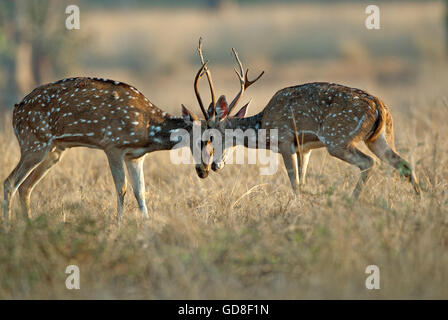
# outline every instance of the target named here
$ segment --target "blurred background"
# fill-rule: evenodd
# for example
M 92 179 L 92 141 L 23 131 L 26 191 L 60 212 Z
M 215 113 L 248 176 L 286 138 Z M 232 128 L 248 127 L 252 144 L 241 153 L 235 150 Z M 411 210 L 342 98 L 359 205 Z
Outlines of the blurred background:
M 234 61 L 230 53 L 231 47 L 236 47 L 245 66 L 250 68 L 253 75 L 262 70 L 266 71 L 265 77 L 246 93 L 246 98 L 254 97 L 250 113 L 260 110 L 278 89 L 310 81 L 332 81 L 364 89 L 380 96 L 387 102 L 409 108 L 416 100 L 443 95 L 447 76 L 446 13 L 447 1 L 374 1 L 380 8 L 380 30 L 368 30 L 365 25 L 367 1 L 291 1 L 235 0 L 198 0 L 176 1 L 112 0 L 69 1 L 47 0 L 23 1 L 0 0 L 0 110 L 9 110 L 36 86 L 66 77 L 89 76 L 110 78 L 134 85 L 159 107 L 178 115 L 180 102 L 196 107 L 192 86 L 195 73 L 200 65 L 196 49 L 199 36 L 204 37 L 204 51 L 214 78 L 217 94 L 235 95 L 239 85 L 233 71 Z M 67 30 L 65 7 L 74 3 L 80 7 L 80 30 Z M 208 88 L 203 82 L 204 97 Z

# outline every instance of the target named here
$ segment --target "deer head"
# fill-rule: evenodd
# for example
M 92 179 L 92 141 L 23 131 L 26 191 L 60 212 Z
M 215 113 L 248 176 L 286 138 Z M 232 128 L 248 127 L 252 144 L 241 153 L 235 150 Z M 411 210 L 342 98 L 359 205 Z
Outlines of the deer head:
M 231 152 L 235 145 L 226 140 L 226 129 L 235 129 L 240 127 L 235 122 L 245 117 L 250 101 L 243 106 L 234 116 L 230 115 L 238 103 L 247 88 L 261 78 L 264 73 L 264 70 L 252 81 L 248 79 L 248 68 L 244 74 L 242 63 L 239 58 L 236 50 L 232 48 L 232 52 L 238 64 L 238 69 L 234 69 L 240 82 L 240 89 L 238 93 L 229 105 L 224 95 L 220 96 L 217 102 L 212 104 L 214 107 L 212 111 L 209 110 L 209 114 L 214 115 L 207 121 L 207 128 L 217 130 L 218 134 L 214 135 L 218 137 L 222 140 L 213 142 L 214 152 L 214 158 L 211 167 L 213 171 L 221 170 L 225 165 L 226 159 Z
M 199 41 L 198 51 L 200 56 L 202 65 L 195 77 L 194 86 L 195 95 L 205 120 L 199 120 L 197 116 L 182 104 L 182 115 L 184 120 L 188 127 L 192 129 L 195 125 L 200 127 L 200 132 L 201 132 L 212 127 L 214 113 L 215 95 L 214 87 L 211 74 L 207 67 L 208 61 L 205 62 L 202 51 L 202 37 Z M 202 139 L 202 134 L 200 139 L 195 139 L 191 133 L 190 136 L 190 145 L 190 149 L 195 156 L 194 148 L 199 148 L 201 155 L 201 159 L 195 168 L 197 173 L 200 178 L 207 178 L 212 162 L 214 151 L 212 145 L 212 138 L 205 140 Z M 212 101 L 207 111 L 206 111 L 199 91 L 198 84 L 204 74 L 206 74 L 208 80 Z

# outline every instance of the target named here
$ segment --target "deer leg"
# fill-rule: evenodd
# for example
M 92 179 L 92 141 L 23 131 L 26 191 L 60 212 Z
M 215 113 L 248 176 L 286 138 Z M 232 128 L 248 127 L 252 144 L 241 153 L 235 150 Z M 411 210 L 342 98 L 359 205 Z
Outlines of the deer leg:
M 125 161 L 127 168 L 131 184 L 133 189 L 134 195 L 136 199 L 139 206 L 139 209 L 143 218 L 148 218 L 148 212 L 145 200 L 145 185 L 143 169 L 144 157 L 136 159 L 126 159 Z
M 295 194 L 299 193 L 298 192 L 299 179 L 297 161 L 297 155 L 296 153 L 291 151 L 292 150 L 282 150 L 282 148 L 280 148 L 280 152 L 282 156 L 291 184 L 292 187 Z
M 30 153 L 22 154 L 19 163 L 4 182 L 4 214 L 5 224 L 7 227 L 9 219 L 9 215 L 11 208 L 11 200 L 18 188 L 37 165 L 45 158 L 47 152 L 46 150 L 35 153 Z
M 118 220 L 121 221 L 123 209 L 124 198 L 126 191 L 126 177 L 124 167 L 124 158 L 121 152 L 108 152 L 107 155 L 111 172 L 112 174 L 117 194 L 117 206 Z
M 305 185 L 305 181 L 306 173 L 309 161 L 309 158 L 311 153 L 311 149 L 309 150 L 300 150 L 302 151 L 296 153 L 297 155 L 297 161 L 299 174 L 300 180 L 300 185 Z
M 358 198 L 361 192 L 364 185 L 367 181 L 370 176 L 371 170 L 374 164 L 374 160 L 369 156 L 363 153 L 354 146 L 350 145 L 345 148 L 327 148 L 330 154 L 342 160 L 359 167 L 361 171 L 360 178 L 351 196 L 356 199 Z
M 397 170 L 399 174 L 407 178 L 409 182 L 413 185 L 414 190 L 418 196 L 420 193 L 420 189 L 417 178 L 408 162 L 399 155 L 387 142 L 387 140 L 383 133 L 382 135 L 381 133 L 375 141 L 366 143 L 370 150 L 383 161 L 389 164 Z
M 55 151 L 50 152 L 45 158 L 28 176 L 19 187 L 18 190 L 22 206 L 23 213 L 26 218 L 30 218 L 30 199 L 31 193 L 34 188 L 37 184 L 49 171 L 55 164 L 59 162 L 62 156 L 64 150 L 60 149 L 55 149 Z

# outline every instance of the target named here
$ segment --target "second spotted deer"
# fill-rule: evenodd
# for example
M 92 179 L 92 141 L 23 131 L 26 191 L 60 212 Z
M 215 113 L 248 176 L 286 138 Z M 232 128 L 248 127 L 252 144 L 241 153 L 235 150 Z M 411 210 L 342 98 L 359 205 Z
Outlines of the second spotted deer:
M 272 150 L 281 153 L 293 190 L 297 192 L 299 185 L 304 183 L 308 163 L 312 149 L 325 147 L 329 154 L 359 168 L 362 173 L 351 196 L 357 198 L 370 175 L 374 162 L 373 158 L 358 149 L 357 144 L 363 141 L 376 156 L 396 169 L 411 182 L 416 193 L 420 193 L 418 181 L 409 163 L 396 152 L 394 140 L 393 120 L 388 107 L 378 98 L 362 90 L 333 83 L 321 82 L 311 83 L 285 88 L 278 91 L 261 112 L 245 119 L 248 105 L 243 106 L 234 116 L 230 116 L 245 90 L 253 82 L 249 81 L 236 51 L 231 49 L 240 69 L 236 70 L 241 86 L 240 92 L 229 106 L 224 95 L 220 97 L 216 105 L 216 118 L 213 122 L 213 127 L 221 132 L 223 139 L 225 139 L 225 130 L 230 129 L 255 130 L 255 143 L 248 143 L 248 139 L 234 139 L 230 146 L 222 141 L 222 152 L 215 151 L 212 169 L 216 171 L 224 167 L 226 151 L 240 143 L 247 147 L 270 148 L 270 134 L 259 135 L 258 130 L 278 130 L 278 150 Z M 267 141 L 259 141 L 265 135 Z

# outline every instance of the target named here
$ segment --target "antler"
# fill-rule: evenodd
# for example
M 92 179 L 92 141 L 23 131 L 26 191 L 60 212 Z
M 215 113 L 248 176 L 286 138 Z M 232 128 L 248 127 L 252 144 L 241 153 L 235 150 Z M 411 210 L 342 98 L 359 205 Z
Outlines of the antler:
M 201 77 L 204 75 L 206 67 L 208 63 L 208 61 L 204 62 L 201 67 L 197 73 L 195 77 L 194 86 L 195 94 L 202 112 L 203 113 L 206 120 L 210 119 L 209 118 L 207 113 L 204 107 L 198 88 L 198 83 Z
M 247 88 L 261 78 L 261 77 L 264 73 L 264 71 L 262 71 L 258 77 L 251 81 L 248 79 L 248 75 L 249 69 L 247 69 L 245 75 L 244 73 L 242 64 L 238 56 L 238 54 L 234 48 L 231 48 L 232 52 L 236 59 L 239 67 L 239 72 L 235 67 L 234 69 L 240 81 L 241 87 L 239 92 L 235 98 L 234 98 L 229 106 L 229 115 L 235 106 L 236 106 L 244 92 Z
M 205 74 L 206 73 L 210 89 L 211 95 L 212 105 L 214 109 L 216 104 L 216 103 L 214 86 L 213 83 L 211 74 L 208 68 L 206 66 L 205 70 Z M 204 64 L 204 59 L 202 49 L 202 37 L 200 37 L 199 40 L 198 48 L 197 48 L 202 64 Z

